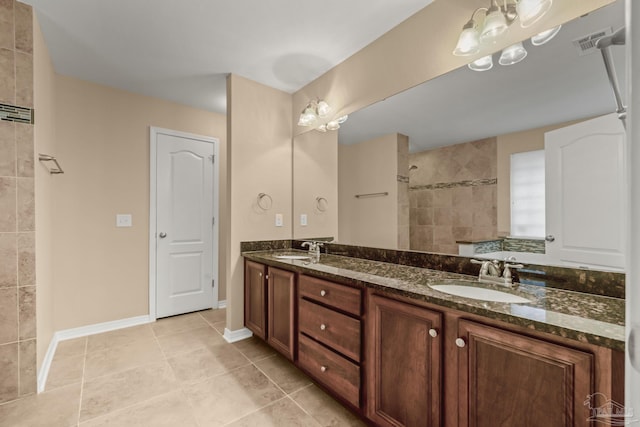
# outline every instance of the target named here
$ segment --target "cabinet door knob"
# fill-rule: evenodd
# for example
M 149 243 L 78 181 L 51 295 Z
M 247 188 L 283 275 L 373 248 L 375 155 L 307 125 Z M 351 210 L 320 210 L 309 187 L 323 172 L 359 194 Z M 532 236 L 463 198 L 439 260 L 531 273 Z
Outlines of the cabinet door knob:
M 262 272 L 259 272 L 258 275 L 260 278 L 264 275 L 263 274 Z
M 326 292 L 325 290 L 321 290 L 320 293 L 320 295 L 324 297 L 325 295 L 326 297 Z
M 459 347 L 462 348 L 466 346 L 466 343 L 464 339 L 462 338 L 458 338 L 455 340 L 455 344 Z
M 429 331 L 429 335 L 434 338 L 438 336 L 438 331 L 436 329 L 432 328 Z
M 269 274 L 265 275 L 265 279 L 268 280 L 269 279 L 269 275 L 267 275 Z
M 327 367 L 325 366 L 321 366 L 320 368 L 321 372 L 325 372 L 327 371 Z
M 325 329 L 326 331 L 326 326 L 325 324 L 321 324 L 320 327 L 320 329 L 324 331 Z

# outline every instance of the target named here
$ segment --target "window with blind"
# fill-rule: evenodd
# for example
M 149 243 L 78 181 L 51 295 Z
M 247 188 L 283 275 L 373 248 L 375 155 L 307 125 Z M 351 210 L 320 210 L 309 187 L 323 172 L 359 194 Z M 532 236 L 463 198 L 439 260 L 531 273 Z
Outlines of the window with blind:
M 535 151 L 525 152 L 511 154 L 510 165 L 511 227 L 511 237 L 541 238 L 545 237 L 545 154 L 543 149 Z

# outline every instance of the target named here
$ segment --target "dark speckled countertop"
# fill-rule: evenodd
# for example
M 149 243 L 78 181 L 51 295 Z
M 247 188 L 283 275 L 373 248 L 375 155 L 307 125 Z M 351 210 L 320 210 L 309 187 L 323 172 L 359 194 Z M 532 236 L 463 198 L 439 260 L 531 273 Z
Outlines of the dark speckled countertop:
M 479 283 L 476 277 L 453 273 L 342 256 L 322 254 L 319 261 L 278 259 L 279 254 L 307 255 L 305 251 L 279 250 L 244 252 L 242 256 L 257 262 L 344 283 L 373 288 L 454 309 L 557 335 L 571 339 L 623 351 L 625 347 L 625 329 L 624 325 L 625 301 L 621 299 L 546 287 L 521 284 L 515 291 L 503 286 Z M 450 284 L 488 288 L 518 295 L 528 299 L 531 303 L 520 304 L 490 302 L 455 296 L 437 291 L 428 286 Z

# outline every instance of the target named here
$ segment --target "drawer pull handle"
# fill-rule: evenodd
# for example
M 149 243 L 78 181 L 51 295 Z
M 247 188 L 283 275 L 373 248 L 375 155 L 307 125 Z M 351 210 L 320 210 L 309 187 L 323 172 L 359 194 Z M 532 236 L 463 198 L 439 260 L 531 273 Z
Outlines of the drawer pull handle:
M 324 331 L 327 328 L 325 324 L 321 324 L 320 327 L 320 329 Z
M 434 338 L 436 338 L 438 335 L 438 331 L 436 329 L 432 328 L 429 331 L 429 335 Z
M 466 343 L 464 339 L 462 338 L 458 338 L 455 340 L 455 344 L 459 347 L 462 348 L 466 346 Z
M 321 366 L 320 368 L 321 372 L 326 372 L 328 368 L 325 366 Z
M 321 290 L 320 293 L 320 294 L 322 297 L 326 296 L 326 292 L 325 290 Z

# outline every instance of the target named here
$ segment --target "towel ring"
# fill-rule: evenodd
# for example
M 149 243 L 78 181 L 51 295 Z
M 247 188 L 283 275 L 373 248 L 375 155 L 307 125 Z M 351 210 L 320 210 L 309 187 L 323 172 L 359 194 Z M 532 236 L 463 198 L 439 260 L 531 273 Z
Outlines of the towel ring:
M 328 200 L 324 197 L 318 196 L 320 197 L 316 197 L 316 207 L 319 212 L 325 212 L 328 206 Z
M 269 195 L 265 193 L 259 193 L 257 197 L 257 206 L 261 209 L 265 211 L 270 210 L 272 206 L 273 202 L 272 197 Z

